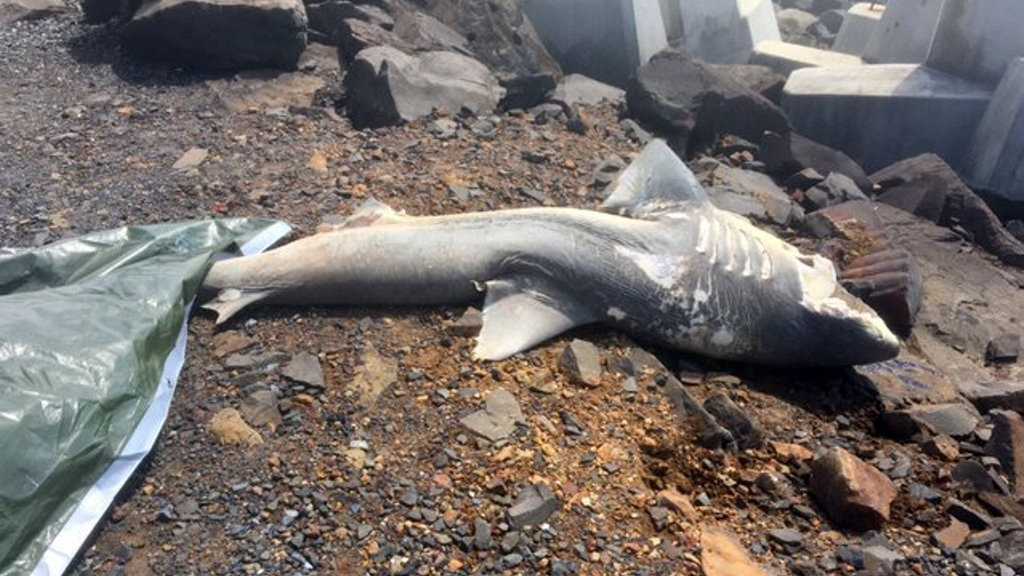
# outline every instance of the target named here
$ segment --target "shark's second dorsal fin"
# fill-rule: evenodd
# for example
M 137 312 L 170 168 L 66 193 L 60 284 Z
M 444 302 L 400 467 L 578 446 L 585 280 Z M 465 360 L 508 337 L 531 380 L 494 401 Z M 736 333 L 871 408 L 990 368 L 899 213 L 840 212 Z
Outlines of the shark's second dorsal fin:
M 670 211 L 684 203 L 701 203 L 709 201 L 706 193 L 694 175 L 685 164 L 669 147 L 663 140 L 652 140 L 641 153 L 619 176 L 613 186 L 613 190 L 600 208 L 605 211 L 635 218 L 649 218 Z

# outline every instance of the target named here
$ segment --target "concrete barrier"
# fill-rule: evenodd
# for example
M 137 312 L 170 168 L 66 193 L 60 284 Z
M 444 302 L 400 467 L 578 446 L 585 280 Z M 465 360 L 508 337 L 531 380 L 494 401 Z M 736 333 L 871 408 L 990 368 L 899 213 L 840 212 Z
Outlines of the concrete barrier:
M 844 66 L 855 66 L 862 65 L 863 61 L 857 56 L 779 41 L 766 41 L 758 44 L 750 59 L 749 64 L 768 66 L 786 77 L 796 70 L 804 68 Z
M 682 21 L 683 43 L 688 53 L 707 62 L 717 64 L 745 64 L 756 46 L 761 42 L 782 40 L 771 0 L 674 0 L 678 6 L 678 14 Z
M 885 11 L 885 5 L 868 3 L 858 3 L 851 7 L 847 12 L 832 48 L 835 51 L 859 56 L 863 54 L 869 42 L 878 29 Z
M 1000 81 L 1012 61 L 1024 55 L 1024 0 L 946 0 L 943 9 L 927 61 L 929 66 L 961 77 L 994 85 Z
M 869 41 L 862 54 L 864 61 L 870 63 L 923 63 L 927 60 L 944 5 L 947 0 L 889 0 L 885 12 L 877 29 Z
M 965 173 L 971 185 L 989 191 L 1012 201 L 1024 202 L 1024 57 L 1012 63 L 998 87 L 974 136 L 969 154 L 965 163 Z

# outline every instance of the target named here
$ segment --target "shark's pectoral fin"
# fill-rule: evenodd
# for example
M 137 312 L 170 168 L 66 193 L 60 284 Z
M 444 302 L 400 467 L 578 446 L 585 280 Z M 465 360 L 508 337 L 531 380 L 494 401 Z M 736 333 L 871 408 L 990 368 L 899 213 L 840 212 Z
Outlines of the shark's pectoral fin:
M 546 281 L 526 281 L 518 279 L 502 280 L 486 282 L 486 299 L 483 311 L 483 324 L 473 356 L 481 360 L 502 360 L 556 336 L 574 327 L 592 323 L 598 319 L 587 308 L 579 304 L 570 294 Z
M 212 300 L 203 304 L 201 308 L 212 311 L 217 314 L 216 325 L 222 324 L 246 307 L 254 303 L 262 300 L 270 296 L 272 292 L 268 290 L 256 291 L 246 291 L 234 289 L 223 290 Z
M 611 193 L 601 206 L 604 211 L 639 219 L 652 218 L 678 208 L 683 204 L 708 202 L 707 194 L 684 162 L 661 140 L 652 140 L 641 153 L 620 175 L 615 182 Z

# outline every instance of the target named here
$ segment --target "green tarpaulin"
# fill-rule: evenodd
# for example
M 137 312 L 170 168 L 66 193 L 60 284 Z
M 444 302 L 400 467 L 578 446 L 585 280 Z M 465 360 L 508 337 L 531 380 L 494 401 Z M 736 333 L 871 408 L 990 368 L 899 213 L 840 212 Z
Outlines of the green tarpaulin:
M 213 255 L 237 244 L 246 254 L 261 251 L 286 235 L 288 226 L 274 221 L 238 219 L 123 228 L 89 235 L 32 250 L 0 250 L 0 548 L 0 575 L 62 574 L 134 470 L 149 451 L 162 426 L 184 357 L 185 321 L 192 301 Z

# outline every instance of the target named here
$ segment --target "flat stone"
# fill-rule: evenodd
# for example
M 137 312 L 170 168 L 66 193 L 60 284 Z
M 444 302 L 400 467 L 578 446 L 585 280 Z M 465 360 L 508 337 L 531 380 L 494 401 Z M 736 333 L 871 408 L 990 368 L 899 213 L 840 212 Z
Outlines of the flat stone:
M 963 134 L 972 134 L 984 114 L 992 95 L 988 88 L 923 66 L 887 64 L 888 65 L 842 66 L 800 69 L 791 75 L 784 90 L 783 105 L 796 131 L 812 139 L 845 152 L 871 173 L 901 160 L 926 153 L 935 153 L 951 165 L 958 165 L 966 156 L 970 142 Z M 942 117 L 944 122 L 935 122 L 936 117 Z
M 620 88 L 595 80 L 581 74 L 569 74 L 560 81 L 552 95 L 552 99 L 564 102 L 570 105 L 595 105 L 605 102 L 614 104 L 625 102 L 625 91 Z
M 246 397 L 241 404 L 240 410 L 246 422 L 255 427 L 268 427 L 272 432 L 277 430 L 282 425 L 283 421 L 278 405 L 278 401 L 274 392 L 270 390 L 259 390 Z
M 282 72 L 278 70 L 250 70 L 240 72 L 230 77 L 209 80 L 205 83 L 217 96 L 219 101 L 228 112 L 235 113 L 247 113 L 293 107 L 312 107 L 315 93 L 324 87 L 324 80 L 316 76 L 303 72 Z
M 658 493 L 658 501 L 684 518 L 692 521 L 698 519 L 698 514 L 689 497 L 680 493 L 673 488 L 666 488 Z
M 688 53 L 706 62 L 716 64 L 746 64 L 755 46 L 764 41 L 780 41 L 781 37 L 774 7 L 771 0 L 669 0 L 677 2 L 682 31 L 683 46 Z
M 864 2 L 853 5 L 846 14 L 832 47 L 834 51 L 860 56 L 864 54 L 869 43 L 881 24 L 882 19 L 886 11 L 886 6 L 873 3 Z
M 949 502 L 947 511 L 951 516 L 966 524 L 973 530 L 983 530 L 991 527 L 992 523 L 992 518 L 983 512 L 960 501 L 954 499 Z
M 791 529 L 773 529 L 768 531 L 769 538 L 773 541 L 788 547 L 798 547 L 803 545 L 803 534 L 797 530 Z
M 485 400 L 485 408 L 468 415 L 461 420 L 461 424 L 470 431 L 492 442 L 496 442 L 508 438 L 514 431 L 517 423 L 525 424 L 525 418 L 518 402 L 511 393 L 503 389 L 499 389 L 488 394 Z
M 179 171 L 184 171 L 198 167 L 206 160 L 209 154 L 208 150 L 202 148 L 194 147 L 187 151 L 173 164 L 172 169 Z
M 368 408 L 374 406 L 382 393 L 390 386 L 398 381 L 398 364 L 394 359 L 383 356 L 371 345 L 367 345 L 362 355 L 361 362 L 349 386 L 356 395 L 358 403 L 362 406 Z
M 917 406 L 907 409 L 888 412 L 881 415 L 879 422 L 884 432 L 896 438 L 907 439 L 925 430 L 935 434 L 942 434 L 956 438 L 963 438 L 969 436 L 979 424 L 980 419 L 973 407 L 962 403 L 949 403 L 945 404 Z
M 1024 498 L 1024 420 L 1019 413 L 1000 410 L 990 412 L 994 425 L 991 438 L 986 447 L 986 453 L 998 458 L 1003 470 L 1007 475 L 1014 487 L 1014 495 L 1019 499 Z
M 632 75 L 655 54 L 668 46 L 665 24 L 659 0 L 613 0 L 601 2 L 586 0 L 528 0 L 523 2 L 523 10 L 533 24 L 545 46 L 566 73 L 578 73 L 612 85 L 624 87 Z
M 301 352 L 293 357 L 283 368 L 281 372 L 282 376 L 296 383 L 322 390 L 326 387 L 323 372 L 319 359 L 313 354 L 306 352 Z
M 885 546 L 865 546 L 863 551 L 864 555 L 864 565 L 865 571 L 869 574 L 895 574 L 899 573 L 901 563 L 905 562 L 905 557 L 897 552 Z
M 593 388 L 600 386 L 603 371 L 601 357 L 599 349 L 591 343 L 575 338 L 564 350 L 560 362 L 560 366 L 563 371 L 574 383 Z
M 785 76 L 789 76 L 795 71 L 806 68 L 859 66 L 863 64 L 862 60 L 856 56 L 780 41 L 765 41 L 757 44 L 750 60 L 751 64 L 766 66 Z
M 889 520 L 891 503 L 895 499 L 897 492 L 891 480 L 875 468 L 841 448 L 833 448 L 817 456 L 811 467 L 810 492 L 834 522 L 841 526 L 859 530 L 880 529 Z
M 999 542 L 999 552 L 996 558 L 1004 564 L 1019 571 L 1024 569 L 1024 531 L 1015 531 L 1003 537 Z
M 721 162 L 709 158 L 698 161 L 695 169 L 713 204 L 717 207 L 762 222 L 786 226 L 802 220 L 803 212 L 782 189 L 778 187 L 768 175 L 733 167 Z
M 482 551 L 489 550 L 493 547 L 492 527 L 488 522 L 478 517 L 474 519 L 474 534 L 473 543 L 475 548 Z
M 932 541 L 946 551 L 954 551 L 961 547 L 967 539 L 970 534 L 970 527 L 966 524 L 954 518 L 953 517 L 949 526 L 932 534 Z
M 560 509 L 561 505 L 558 499 L 545 484 L 536 484 L 525 488 L 521 491 L 513 505 L 508 512 L 511 525 L 516 529 L 520 529 L 526 526 L 538 526 L 546 522 L 550 516 Z
M 701 531 L 701 565 L 704 576 L 768 576 L 766 572 L 755 562 L 751 559 L 748 553 L 734 535 L 720 528 L 708 527 Z

